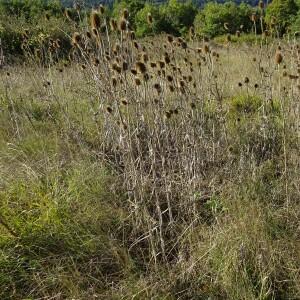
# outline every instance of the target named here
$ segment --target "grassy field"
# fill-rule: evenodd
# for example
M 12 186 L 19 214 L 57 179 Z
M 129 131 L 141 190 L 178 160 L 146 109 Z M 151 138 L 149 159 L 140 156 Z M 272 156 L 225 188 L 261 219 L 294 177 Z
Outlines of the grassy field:
M 36 52 L 25 48 L 27 55 L 22 64 L 4 66 L 0 71 L 0 299 L 277 299 L 300 299 L 300 190 L 299 136 L 300 132 L 300 48 L 295 40 L 260 40 L 255 44 L 232 43 L 218 44 L 213 42 L 191 41 L 164 36 L 137 41 L 124 30 L 116 34 L 106 35 L 74 33 L 71 53 L 68 60 L 59 59 L 60 46 L 51 40 L 50 50 L 44 46 Z

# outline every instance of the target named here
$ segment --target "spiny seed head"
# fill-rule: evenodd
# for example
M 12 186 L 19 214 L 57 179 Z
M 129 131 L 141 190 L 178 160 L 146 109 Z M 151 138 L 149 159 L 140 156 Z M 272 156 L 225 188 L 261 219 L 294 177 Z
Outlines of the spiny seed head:
M 81 36 L 80 33 L 76 32 L 75 32 L 72 37 L 72 41 L 74 45 L 78 46 L 81 40 Z
M 175 40 L 174 39 L 173 36 L 169 35 L 167 37 L 168 42 L 171 43 Z
M 97 37 L 99 36 L 99 32 L 97 28 L 93 28 L 92 31 L 94 36 Z
M 166 68 L 165 67 L 165 62 L 164 61 L 160 61 L 158 62 L 160 69 Z
M 66 8 L 64 12 L 65 17 L 70 21 L 72 21 L 72 18 L 70 9 Z
M 167 65 L 170 64 L 171 61 L 169 56 L 166 52 L 164 55 L 164 60 Z
M 137 41 L 134 41 L 133 43 L 134 47 L 138 50 L 139 49 L 139 45 Z
M 125 31 L 127 27 L 127 22 L 125 18 L 124 18 L 122 19 L 121 19 L 119 23 L 119 27 L 120 31 Z
M 137 70 L 135 69 L 131 69 L 131 73 L 134 75 L 137 75 Z
M 114 62 L 112 65 L 112 69 L 118 73 L 121 73 L 122 69 L 121 68 L 117 62 Z
M 158 65 L 154 62 L 150 62 L 150 67 L 152 68 L 156 68 L 157 66 Z
M 129 12 L 127 8 L 126 7 L 123 11 L 122 15 L 125 20 L 128 20 L 129 16 Z
M 150 26 L 153 22 L 153 18 L 151 13 L 148 13 L 147 16 L 147 21 Z
M 145 52 L 143 52 L 142 55 L 142 60 L 145 64 L 146 63 L 149 61 L 149 57 L 147 53 Z
M 280 51 L 277 51 L 275 55 L 275 63 L 279 65 L 283 61 L 283 57 Z
M 155 83 L 154 86 L 154 88 L 157 92 L 159 95 L 162 91 L 162 89 L 159 83 Z
M 210 49 L 209 51 L 209 47 L 208 44 L 205 44 L 203 50 L 205 51 L 203 52 L 207 54 L 208 52 L 209 54 Z
M 112 114 L 113 113 L 113 109 L 109 106 L 107 106 L 106 109 L 109 114 Z
M 148 81 L 150 78 L 150 77 L 148 73 L 144 73 L 146 74 L 143 74 L 143 79 L 144 81 Z
M 264 2 L 261 0 L 259 2 L 259 7 L 262 11 L 264 8 Z
M 111 19 L 110 22 L 110 26 L 112 31 L 117 31 L 118 27 L 117 25 L 117 21 L 115 19 Z
M 92 36 L 89 30 L 88 32 L 87 30 L 86 34 L 87 38 L 90 39 L 91 39 Z
M 105 8 L 101 3 L 99 6 L 99 11 L 101 15 L 102 13 L 102 16 L 105 12 Z
M 139 61 L 137 62 L 136 63 L 136 68 L 138 72 L 142 74 L 146 73 L 147 69 L 145 64 L 143 62 Z
M 135 77 L 134 81 L 135 79 L 135 84 L 138 86 L 142 85 L 141 84 L 141 80 L 137 77 Z
M 130 30 L 129 36 L 130 34 L 130 39 L 133 40 L 137 39 L 136 38 L 135 32 L 132 30 L 131 32 Z
M 128 63 L 125 61 L 123 61 L 122 66 L 123 71 L 127 71 L 128 69 Z
M 112 83 L 113 87 L 116 87 L 117 85 L 117 79 L 114 77 L 112 77 Z
M 169 85 L 169 88 L 170 92 L 174 92 L 175 89 L 173 85 Z
M 256 13 L 253 13 L 251 16 L 251 21 L 255 23 L 256 22 L 258 18 Z
M 245 77 L 244 82 L 244 83 L 248 84 L 250 81 L 248 77 Z
M 171 75 L 167 75 L 167 77 L 166 77 L 169 82 L 172 82 L 173 81 L 173 77 Z
M 101 20 L 100 16 L 97 11 L 93 11 L 91 15 L 91 27 L 94 28 L 99 29 L 101 25 Z

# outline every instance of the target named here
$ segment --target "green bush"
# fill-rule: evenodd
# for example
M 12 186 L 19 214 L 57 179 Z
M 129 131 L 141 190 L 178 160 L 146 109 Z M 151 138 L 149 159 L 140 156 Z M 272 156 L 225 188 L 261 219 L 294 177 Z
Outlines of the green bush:
M 112 15 L 115 19 L 119 20 L 121 17 L 124 10 L 124 9 L 128 9 L 129 13 L 129 21 L 131 26 L 133 26 L 133 28 L 136 28 L 135 19 L 136 16 L 139 11 L 144 8 L 145 2 L 145 0 L 132 0 L 126 1 L 122 0 L 120 1 L 116 1 L 114 4 L 112 11 Z
M 232 2 L 228 2 L 224 4 L 215 3 L 211 2 L 206 5 L 203 10 L 199 12 L 195 18 L 194 24 L 195 28 L 197 34 L 212 37 L 229 33 L 234 33 L 238 30 L 240 30 L 240 26 L 243 25 L 243 31 L 250 31 L 252 24 L 250 18 L 252 12 L 252 8 L 248 5 L 244 4 L 238 5 Z M 228 30 L 223 26 L 226 22 L 228 26 Z
M 197 8 L 193 5 L 191 1 L 188 1 L 184 3 L 178 2 L 178 0 L 169 0 L 167 4 L 161 6 L 160 11 L 162 18 L 165 22 L 161 24 L 161 31 L 163 31 L 177 35 L 184 34 L 187 32 L 189 28 L 193 25 L 194 19 L 197 13 Z
M 294 0 L 275 0 L 267 7 L 266 11 L 266 15 L 265 19 L 267 24 L 271 29 L 275 29 L 278 33 L 280 35 L 282 35 L 291 24 L 293 24 L 293 23 L 296 18 L 297 10 L 298 10 L 297 5 Z
M 158 7 L 150 4 L 146 4 L 144 8 L 139 11 L 136 15 L 135 19 L 136 29 L 137 36 L 141 37 L 146 35 L 159 33 L 162 29 L 162 20 Z M 153 24 L 149 24 L 148 19 L 148 14 L 151 14 L 153 20 Z

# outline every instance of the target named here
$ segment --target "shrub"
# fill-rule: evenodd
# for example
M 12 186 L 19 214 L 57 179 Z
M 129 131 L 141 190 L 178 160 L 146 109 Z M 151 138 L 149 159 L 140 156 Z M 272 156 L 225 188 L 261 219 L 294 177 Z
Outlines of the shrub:
M 203 35 L 211 37 L 228 33 L 234 33 L 238 30 L 240 30 L 240 26 L 243 25 L 243 31 L 249 31 L 252 25 L 249 17 L 251 14 L 252 10 L 250 6 L 245 4 L 238 5 L 232 2 L 230 2 L 223 4 L 213 3 L 211 2 L 206 5 L 203 10 L 198 13 L 195 19 L 194 23 L 196 32 L 200 35 Z M 223 26 L 226 22 L 228 29 Z
M 266 12 L 266 17 L 265 19 L 267 24 L 271 29 L 275 29 L 279 35 L 282 35 L 290 25 L 294 22 L 297 12 L 297 6 L 294 0 L 275 0 L 267 7 Z
M 167 4 L 161 6 L 160 11 L 165 23 L 161 25 L 163 30 L 169 33 L 176 34 L 174 35 L 184 34 L 188 31 L 189 27 L 193 25 L 194 19 L 197 13 L 197 10 L 190 0 L 185 3 L 181 3 L 176 0 L 170 0 Z
M 146 4 L 145 7 L 138 12 L 135 17 L 136 30 L 137 36 L 141 37 L 146 35 L 153 34 L 161 32 L 163 26 L 162 25 L 162 21 L 160 13 L 158 7 L 150 4 Z M 150 13 L 153 19 L 153 20 L 152 24 L 149 24 L 148 20 L 148 16 Z

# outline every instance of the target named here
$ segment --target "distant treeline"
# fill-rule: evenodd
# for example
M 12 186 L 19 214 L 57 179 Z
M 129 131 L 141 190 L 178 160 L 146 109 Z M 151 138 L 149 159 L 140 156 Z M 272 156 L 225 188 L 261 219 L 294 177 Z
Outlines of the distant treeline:
M 185 1 L 175 0 L 161 1 L 127 0 L 112 1 L 108 0 L 100 1 L 85 1 L 81 0 L 75 1 L 63 0 L 0 0 L 0 36 L 5 52 L 9 54 L 22 53 L 22 43 L 25 35 L 27 43 L 34 45 L 50 37 L 66 39 L 67 34 L 72 32 L 76 28 L 84 28 L 91 9 L 86 6 L 88 4 L 92 5 L 94 9 L 98 9 L 101 2 L 105 4 L 105 17 L 119 20 L 124 9 L 128 9 L 130 25 L 138 37 L 158 34 L 163 32 L 179 36 L 186 36 L 192 28 L 193 35 L 200 37 L 206 36 L 211 38 L 221 35 L 236 35 L 240 36 L 248 33 L 259 34 L 264 32 L 273 35 L 280 36 L 287 32 L 297 31 L 300 24 L 299 4 L 293 0 L 274 0 L 271 4 L 261 1 L 255 6 L 245 3 L 227 2 L 223 3 L 211 2 L 206 3 L 203 7 L 199 7 L 204 1 Z M 66 19 L 65 13 L 66 8 L 74 17 L 71 21 Z M 151 16 L 151 22 L 149 22 L 149 16 Z M 26 34 L 23 33 L 26 28 Z

